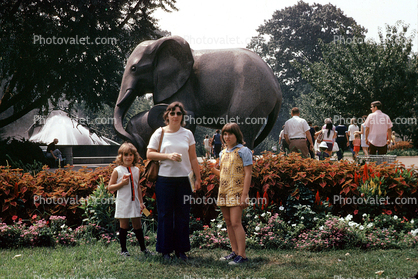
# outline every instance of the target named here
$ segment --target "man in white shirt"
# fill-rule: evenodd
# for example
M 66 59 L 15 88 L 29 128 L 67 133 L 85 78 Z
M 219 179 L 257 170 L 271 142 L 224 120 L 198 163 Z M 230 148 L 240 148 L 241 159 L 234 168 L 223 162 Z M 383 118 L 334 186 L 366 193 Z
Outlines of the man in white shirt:
M 306 139 L 308 139 L 310 145 L 310 149 L 313 150 L 313 143 L 312 138 L 310 132 L 310 128 L 306 120 L 299 117 L 300 113 L 298 108 L 294 107 L 291 111 L 292 118 L 286 121 L 284 129 L 284 136 L 286 141 L 289 145 L 289 150 L 292 152 L 298 152 L 302 153 L 303 157 L 307 158 L 310 157 L 309 151 L 308 147 L 306 143 Z
M 392 129 L 393 125 L 388 115 L 385 114 L 381 111 L 382 105 L 380 101 L 376 101 L 371 103 L 371 109 L 372 113 L 368 115 L 368 116 L 364 124 L 365 130 L 366 143 L 370 145 L 369 148 L 369 153 L 374 156 L 377 151 L 379 155 L 387 154 L 387 145 L 390 141 L 390 137 L 392 133 Z

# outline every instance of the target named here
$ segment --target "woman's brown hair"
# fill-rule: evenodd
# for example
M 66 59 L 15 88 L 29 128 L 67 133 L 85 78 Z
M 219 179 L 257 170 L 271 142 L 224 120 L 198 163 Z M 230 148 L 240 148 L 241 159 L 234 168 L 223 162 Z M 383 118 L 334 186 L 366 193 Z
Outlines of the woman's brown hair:
M 118 151 L 118 155 L 115 161 L 116 164 L 119 165 L 123 165 L 123 154 L 127 153 L 131 153 L 134 155 L 134 159 L 132 163 L 132 165 L 137 165 L 135 164 L 139 163 L 140 157 L 139 153 L 138 153 L 136 148 L 132 143 L 124 142 L 120 147 Z
M 237 140 L 237 143 L 242 144 L 244 145 L 245 143 L 243 137 L 243 135 L 237 123 L 228 123 L 223 126 L 221 133 L 222 137 L 221 137 L 223 142 L 223 137 L 225 132 L 231 133 L 235 135 Z

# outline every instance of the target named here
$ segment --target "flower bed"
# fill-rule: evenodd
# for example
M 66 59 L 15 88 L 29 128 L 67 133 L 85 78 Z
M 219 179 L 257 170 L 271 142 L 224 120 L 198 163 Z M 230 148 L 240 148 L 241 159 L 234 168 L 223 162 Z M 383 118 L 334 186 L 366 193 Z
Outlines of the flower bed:
M 320 161 L 302 158 L 295 154 L 284 156 L 265 153 L 254 161 L 250 198 L 256 202 L 249 208 L 255 212 L 245 213 L 244 221 L 249 238 L 248 245 L 255 246 L 317 250 L 350 246 L 367 248 L 382 247 L 408 247 L 416 245 L 416 226 L 412 223 L 409 227 L 397 224 L 401 221 L 408 225 L 418 212 L 418 171 L 414 168 L 406 168 L 401 164 L 363 165 L 347 162 Z M 110 240 L 114 238 L 115 226 L 112 222 L 111 204 L 100 204 L 88 203 L 92 200 L 113 197 L 104 188 L 115 165 L 110 165 L 93 171 L 86 169 L 74 171 L 70 168 L 62 169 L 52 172 L 46 169 L 34 175 L 15 169 L 0 167 L 0 198 L 2 243 L 16 243 L 21 246 L 40 245 L 51 245 L 50 242 L 66 245 L 73 245 L 79 235 L 85 235 L 94 231 L 95 238 Z M 201 164 L 202 188 L 193 194 L 192 213 L 193 244 L 197 247 L 228 247 L 225 228 L 222 224 L 216 202 L 219 180 L 210 171 L 211 165 L 207 160 Z M 152 214 L 146 221 L 149 232 L 154 232 L 156 225 L 155 194 L 154 185 L 141 177 L 140 182 L 147 205 Z M 50 216 L 66 216 L 65 225 L 72 229 L 72 233 L 61 231 L 57 234 L 56 224 L 59 220 L 51 220 Z M 382 216 L 399 220 L 391 225 L 380 225 Z M 87 225 L 81 227 L 83 218 L 88 220 Z M 349 222 L 341 221 L 347 216 L 352 216 Z M 381 229 L 379 234 L 367 226 Z M 378 239 L 385 239 L 386 242 L 376 244 Z M 137 166 L 143 169 L 143 161 Z M 199 230 L 205 224 L 205 231 Z M 30 244 L 27 235 L 32 236 Z M 359 225 L 353 229 L 354 223 Z M 364 219 L 365 213 L 369 220 Z M 408 203 L 401 203 L 404 199 Z

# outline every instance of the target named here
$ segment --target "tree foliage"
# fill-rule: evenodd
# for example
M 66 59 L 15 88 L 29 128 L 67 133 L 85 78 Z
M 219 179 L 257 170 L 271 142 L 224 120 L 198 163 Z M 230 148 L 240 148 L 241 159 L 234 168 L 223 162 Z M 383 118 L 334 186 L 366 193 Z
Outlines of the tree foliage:
M 175 0 L 100 1 L 96 0 L 79 1 L 75 0 L 50 0 L 46 1 L 38 0 L 27 1 L 11 0 L 0 3 L 0 112 L 0 127 L 7 125 L 36 108 L 48 108 L 48 100 L 54 104 L 64 97 L 72 105 L 77 102 L 82 102 L 90 108 L 97 110 L 104 104 L 111 104 L 115 102 L 126 56 L 138 43 L 146 39 L 154 39 L 159 37 L 161 32 L 156 27 L 156 19 L 151 16 L 156 9 L 177 10 L 174 6 Z
M 380 100 L 383 104 L 383 111 L 389 115 L 394 123 L 394 131 L 412 138 L 417 136 L 417 125 L 410 121 L 418 117 L 418 71 L 418 60 L 416 54 L 412 53 L 412 46 L 413 36 L 406 37 L 408 26 L 399 23 L 394 26 L 386 26 L 386 34 L 379 32 L 380 42 L 371 41 L 352 43 L 337 42 L 330 43 L 320 42 L 324 58 L 320 61 L 309 61 L 302 64 L 294 63 L 302 72 L 302 76 L 310 83 L 317 93 L 310 96 L 314 106 L 320 109 L 325 107 L 339 117 L 347 119 L 353 116 L 359 117 L 370 113 L 370 105 L 372 101 Z
M 312 61 L 320 61 L 322 58 L 322 52 L 319 43 L 320 40 L 326 43 L 333 41 L 336 36 L 344 35 L 351 38 L 357 36 L 360 38 L 364 37 L 365 29 L 357 24 L 355 20 L 347 16 L 338 8 L 331 4 L 324 5 L 318 4 L 310 5 L 300 0 L 296 5 L 281 10 L 275 11 L 271 19 L 267 21 L 257 29 L 258 35 L 252 39 L 248 47 L 257 53 L 270 65 L 280 82 L 281 86 L 285 88 L 286 93 L 290 93 L 295 83 L 300 82 L 301 75 L 299 70 L 292 65 L 292 61 L 301 61 L 306 58 Z M 292 96 L 284 96 L 288 98 Z

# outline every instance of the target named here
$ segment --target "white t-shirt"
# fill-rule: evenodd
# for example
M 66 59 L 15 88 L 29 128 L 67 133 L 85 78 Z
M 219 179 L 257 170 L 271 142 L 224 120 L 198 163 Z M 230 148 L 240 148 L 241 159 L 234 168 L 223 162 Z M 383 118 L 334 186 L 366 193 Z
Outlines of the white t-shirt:
M 161 146 L 160 153 L 166 153 L 166 154 L 175 152 L 181 154 L 182 154 L 182 161 L 178 162 L 170 160 L 164 160 L 160 161 L 159 176 L 170 177 L 183 177 L 187 176 L 192 170 L 189 155 L 189 147 L 195 144 L 195 140 L 193 135 L 191 131 L 182 127 L 175 133 L 169 133 L 165 132 Z M 152 149 L 158 150 L 159 141 L 161 136 L 162 128 L 160 128 L 155 131 L 151 137 L 147 148 Z
M 359 131 L 359 127 L 357 125 L 351 124 L 350 126 L 349 124 L 348 130 L 349 134 L 350 132 L 349 141 L 353 141 L 355 137 L 355 134 L 353 134 L 357 131 Z
M 210 142 L 209 138 L 205 138 L 204 141 L 204 145 L 205 149 L 210 149 Z
M 328 142 L 334 142 L 334 136 L 335 132 L 336 131 L 332 130 L 330 132 L 328 137 L 328 131 L 327 129 L 323 129 L 322 131 L 323 135 L 323 141 Z
M 288 135 L 289 139 L 298 138 L 306 138 L 306 131 L 308 131 L 311 129 L 305 119 L 303 119 L 298 116 L 293 116 L 293 117 L 285 122 L 284 134 Z

